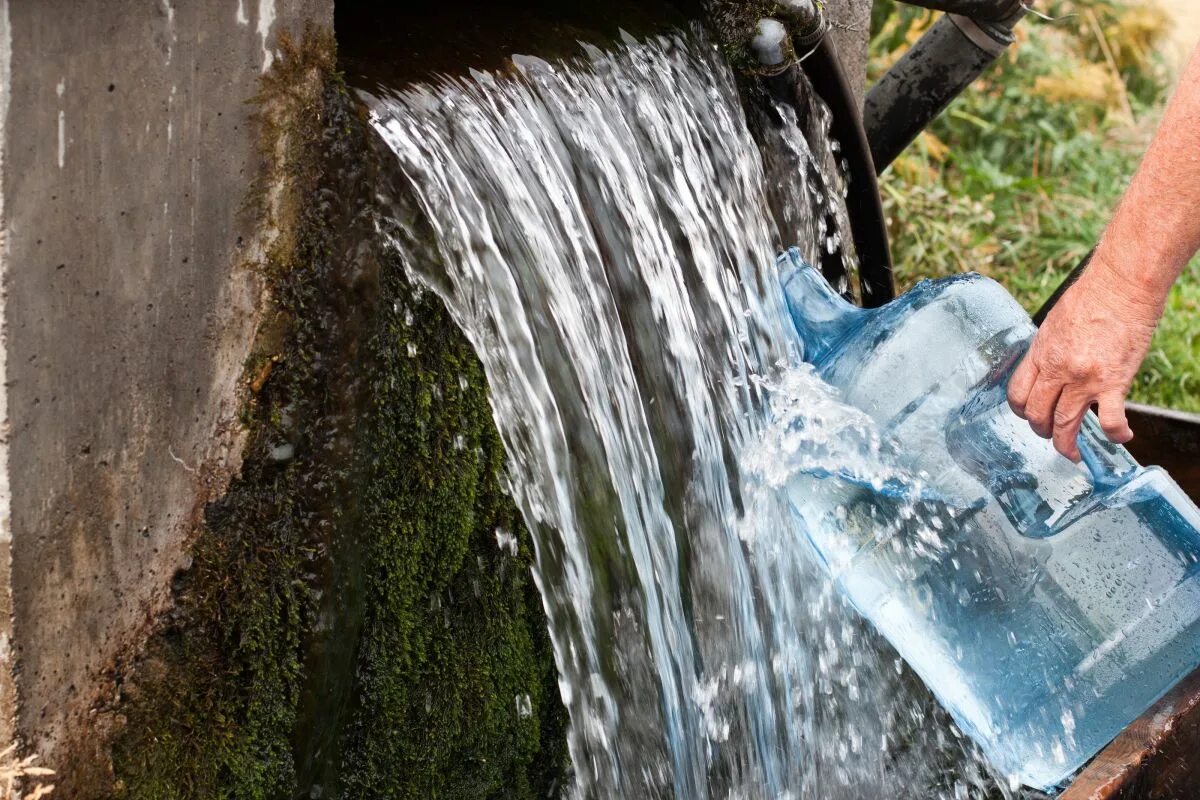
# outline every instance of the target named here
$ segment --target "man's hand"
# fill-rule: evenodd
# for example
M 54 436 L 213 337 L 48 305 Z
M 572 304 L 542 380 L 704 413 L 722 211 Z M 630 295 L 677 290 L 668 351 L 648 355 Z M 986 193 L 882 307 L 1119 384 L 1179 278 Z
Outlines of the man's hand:
M 1124 400 L 1148 347 L 1171 286 L 1192 256 L 1200 249 L 1200 96 L 1200 47 L 1196 48 L 1165 111 L 1163 121 L 1105 233 L 1090 264 L 1076 284 L 1066 291 L 1047 317 L 1008 386 L 1009 405 L 1041 436 L 1053 439 L 1057 451 L 1078 461 L 1077 434 L 1087 409 L 1097 403 L 1101 426 L 1110 440 L 1121 444 L 1133 437 L 1125 417 Z
M 1125 443 L 1133 437 L 1125 416 L 1125 398 L 1148 349 L 1162 309 L 1162 302 L 1154 295 L 1141 296 L 1099 254 L 1049 313 L 1026 355 L 1014 373 L 1008 387 L 1009 404 L 1041 437 L 1052 438 L 1057 451 L 1076 462 L 1080 457 L 1076 441 L 1085 414 L 1096 403 L 1101 427 L 1112 442 Z

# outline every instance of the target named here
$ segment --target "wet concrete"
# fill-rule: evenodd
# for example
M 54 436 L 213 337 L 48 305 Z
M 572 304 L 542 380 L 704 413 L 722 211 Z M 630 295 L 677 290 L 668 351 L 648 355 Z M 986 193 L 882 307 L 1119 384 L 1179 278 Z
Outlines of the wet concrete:
M 204 502 L 220 493 L 239 461 L 238 383 L 252 338 L 262 288 L 247 265 L 255 256 L 255 220 L 241 210 L 257 171 L 250 99 L 283 30 L 299 31 L 306 21 L 332 25 L 332 0 L 225 0 L 219 3 L 125 2 L 83 6 L 70 0 L 0 4 L 3 36 L 3 264 L 8 501 L 11 505 L 11 574 L 0 556 L 4 585 L 11 575 L 12 647 L 0 680 L 16 674 L 16 731 L 53 766 L 88 758 L 88 745 L 97 739 L 88 713 L 110 694 L 118 660 L 134 649 L 169 595 L 168 588 Z M 11 703 L 2 709 L 5 722 L 14 719 Z

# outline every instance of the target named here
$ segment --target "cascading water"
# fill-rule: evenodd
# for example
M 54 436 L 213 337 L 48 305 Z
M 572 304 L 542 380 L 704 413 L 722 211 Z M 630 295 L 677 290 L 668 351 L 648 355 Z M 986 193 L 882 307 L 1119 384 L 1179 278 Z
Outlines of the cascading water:
M 383 223 L 416 273 L 441 294 L 477 349 L 488 375 L 494 412 L 508 450 L 508 484 L 536 538 L 538 580 L 550 623 L 570 726 L 574 796 L 593 798 L 865 798 L 1013 796 L 1012 790 L 996 782 L 896 658 L 833 595 L 776 487 L 796 475 L 852 471 L 862 480 L 887 480 L 886 452 L 865 417 L 846 407 L 801 365 L 772 264 L 781 245 L 796 244 L 815 263 L 819 248 L 839 245 L 825 222 L 839 206 L 825 119 L 810 120 L 807 140 L 793 115 L 769 138 L 767 162 L 791 165 L 769 173 L 747 126 L 730 70 L 700 32 L 620 45 L 561 65 L 515 56 L 513 74 L 482 74 L 367 94 L 373 121 L 410 184 L 420 213 Z M 785 196 L 787 213 L 772 214 L 771 193 Z

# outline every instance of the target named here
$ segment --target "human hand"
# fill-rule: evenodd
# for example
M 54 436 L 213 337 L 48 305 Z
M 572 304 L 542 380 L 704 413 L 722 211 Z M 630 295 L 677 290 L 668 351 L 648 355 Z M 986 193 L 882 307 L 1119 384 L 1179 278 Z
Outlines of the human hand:
M 1056 450 L 1077 463 L 1080 458 L 1076 439 L 1085 414 L 1096 403 L 1101 427 L 1112 442 L 1125 443 L 1134 437 L 1125 416 L 1125 398 L 1148 351 L 1153 333 L 1164 308 L 1164 299 L 1130 286 L 1099 252 L 1074 286 L 1068 289 L 1048 315 L 1008 384 L 1008 401 L 1016 414 L 1026 420 L 1038 435 L 1053 440 Z

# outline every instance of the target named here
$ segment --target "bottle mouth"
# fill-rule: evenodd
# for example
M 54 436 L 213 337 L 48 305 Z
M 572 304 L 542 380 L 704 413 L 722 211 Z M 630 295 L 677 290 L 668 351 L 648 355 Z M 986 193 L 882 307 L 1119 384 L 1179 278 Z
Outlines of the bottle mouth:
M 862 316 L 868 312 L 858 308 L 849 302 L 831 286 L 819 270 L 806 262 L 796 248 L 790 248 L 778 257 L 776 263 L 780 273 L 780 282 L 788 310 L 803 347 L 802 356 L 805 361 L 816 366 L 826 363 L 837 351 L 842 340 L 859 325 Z

